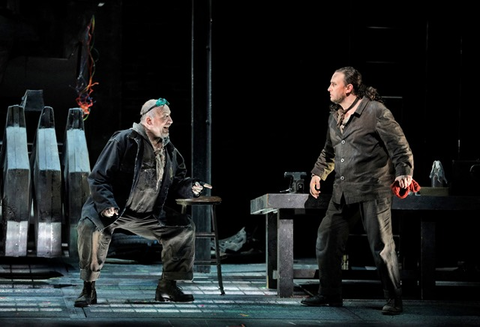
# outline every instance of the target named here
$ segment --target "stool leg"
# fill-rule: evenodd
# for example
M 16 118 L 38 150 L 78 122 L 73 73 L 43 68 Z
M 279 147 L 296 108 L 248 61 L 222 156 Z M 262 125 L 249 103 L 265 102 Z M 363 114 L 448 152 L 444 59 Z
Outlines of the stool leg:
M 214 204 L 211 208 L 212 227 L 214 232 L 215 252 L 216 257 L 217 275 L 219 286 L 221 293 L 221 295 L 225 295 L 223 283 L 223 280 L 221 268 L 221 262 L 219 245 L 218 238 L 217 222 L 216 217 L 216 213 L 215 206 Z

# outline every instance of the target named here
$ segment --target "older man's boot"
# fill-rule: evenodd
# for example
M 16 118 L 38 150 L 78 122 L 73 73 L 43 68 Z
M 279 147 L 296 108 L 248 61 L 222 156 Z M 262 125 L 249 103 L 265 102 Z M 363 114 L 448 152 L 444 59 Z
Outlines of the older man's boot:
M 401 298 L 400 297 L 397 297 L 393 298 L 387 299 L 387 303 L 383 306 L 382 310 L 382 314 L 387 315 L 397 315 L 402 313 L 403 311 L 403 303 Z
M 305 298 L 300 303 L 306 306 L 321 306 L 342 307 L 343 305 L 343 300 L 341 296 L 340 295 L 332 296 L 327 296 L 319 294 L 316 294 L 316 295 Z
M 165 301 L 182 302 L 190 302 L 194 301 L 194 297 L 190 294 L 186 294 L 177 286 L 176 281 L 172 280 L 164 279 L 160 279 L 157 287 L 156 292 L 155 300 L 163 302 Z
M 86 307 L 90 305 L 91 304 L 97 304 L 97 296 L 95 286 L 95 281 L 91 282 L 88 282 L 84 281 L 84 286 L 82 291 L 80 295 L 75 301 L 74 306 L 77 307 Z
M 384 290 L 384 294 L 386 299 L 387 299 L 387 303 L 383 306 L 382 310 L 382 314 L 387 315 L 397 315 L 402 313 L 403 311 L 402 291 L 401 288 L 398 288 L 393 291 Z

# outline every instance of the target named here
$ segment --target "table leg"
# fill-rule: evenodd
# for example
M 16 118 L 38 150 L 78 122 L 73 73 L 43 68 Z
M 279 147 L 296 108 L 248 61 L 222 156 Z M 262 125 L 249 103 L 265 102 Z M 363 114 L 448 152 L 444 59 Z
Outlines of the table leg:
M 266 278 L 266 287 L 270 289 L 277 289 L 277 281 L 274 274 L 277 270 L 277 214 L 271 212 L 266 214 Z
M 277 268 L 277 293 L 279 297 L 289 297 L 293 296 L 294 286 L 293 277 L 294 279 L 293 260 L 293 237 L 294 233 L 293 228 L 293 213 L 288 210 L 279 210 L 277 217 L 277 240 L 281 240 L 277 244 L 278 257 Z
M 434 221 L 429 221 L 422 218 L 420 229 L 421 236 L 420 257 L 420 281 L 421 299 L 433 299 L 435 296 L 435 249 L 436 244 L 435 243 L 436 226 Z

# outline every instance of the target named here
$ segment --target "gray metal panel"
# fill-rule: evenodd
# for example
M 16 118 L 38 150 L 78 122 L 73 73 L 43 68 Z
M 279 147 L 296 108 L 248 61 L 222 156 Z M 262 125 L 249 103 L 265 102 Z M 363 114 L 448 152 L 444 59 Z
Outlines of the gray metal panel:
M 57 140 L 54 125 L 54 115 L 52 107 L 45 107 L 40 116 L 34 145 L 33 160 L 33 183 L 34 195 L 33 200 L 36 249 L 37 256 L 42 257 L 53 257 L 60 256 L 62 251 L 61 247 L 62 233 L 61 224 L 62 220 L 62 175 Z
M 1 157 L 3 165 L 2 196 L 2 215 L 4 230 L 4 251 L 6 256 L 23 256 L 27 254 L 27 249 L 28 229 L 31 212 L 30 165 L 28 155 L 27 137 L 24 112 L 23 108 L 19 106 L 10 106 L 8 110 Z
M 39 222 L 36 228 L 37 240 L 36 249 L 37 249 L 36 253 L 37 257 L 45 257 L 49 258 L 62 256 L 62 238 L 61 240 L 62 232 L 62 226 L 61 222 Z
M 22 221 L 18 222 L 14 221 L 6 221 L 6 229 L 5 252 L 5 256 L 9 256 L 16 257 L 25 256 L 27 253 L 28 226 L 28 221 Z
M 65 237 L 68 243 L 69 257 L 78 257 L 77 246 L 77 238 L 76 227 L 81 215 L 81 210 L 83 205 L 90 193 L 88 182 L 88 176 L 91 170 L 89 158 L 88 148 L 85 135 L 83 120 L 83 111 L 79 108 L 71 108 L 69 112 L 65 136 L 63 156 L 65 192 L 66 193 L 64 206 L 65 206 L 66 221 L 67 227 L 64 229 L 70 234 Z

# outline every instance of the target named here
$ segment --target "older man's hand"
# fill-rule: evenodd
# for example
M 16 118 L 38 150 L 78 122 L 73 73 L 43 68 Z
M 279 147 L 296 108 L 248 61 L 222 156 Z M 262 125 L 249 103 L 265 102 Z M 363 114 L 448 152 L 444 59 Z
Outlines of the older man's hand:
M 102 211 L 101 215 L 105 217 L 110 218 L 118 215 L 118 209 L 113 207 L 111 207 Z
M 195 182 L 192 186 L 192 192 L 193 192 L 195 196 L 199 196 L 201 192 L 202 192 L 204 188 L 212 189 L 212 185 L 208 184 L 209 183 L 199 182 Z

